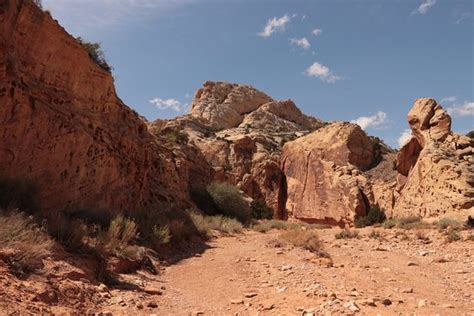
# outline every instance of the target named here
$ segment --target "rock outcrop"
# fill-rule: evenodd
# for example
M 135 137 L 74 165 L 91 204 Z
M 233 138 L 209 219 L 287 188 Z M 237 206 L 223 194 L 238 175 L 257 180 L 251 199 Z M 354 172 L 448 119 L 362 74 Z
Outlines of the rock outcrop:
M 310 134 L 284 145 L 281 159 L 282 169 L 286 177 L 287 187 L 287 199 L 286 208 L 290 217 L 306 221 L 342 225 L 353 223 L 356 217 L 365 215 L 369 207 L 369 202 L 363 191 L 361 183 L 366 182 L 361 171 L 366 169 L 372 164 L 374 157 L 374 147 L 371 141 L 358 125 L 340 122 L 328 125 Z
M 165 135 L 171 133 L 183 132 L 189 136 L 189 144 L 199 149 L 207 162 L 213 167 L 213 181 L 225 181 L 238 186 L 241 190 L 254 199 L 263 199 L 274 211 L 276 217 L 285 218 L 286 185 L 284 175 L 280 167 L 280 158 L 281 146 L 285 143 L 318 128 L 323 124 L 320 120 L 304 115 L 291 100 L 281 101 L 275 101 L 265 94 L 250 86 L 220 82 L 207 82 L 195 94 L 189 114 L 163 123 L 160 119 L 155 123 L 151 124 L 151 128 L 155 133 Z
M 438 217 L 451 212 L 459 212 L 474 213 L 474 141 L 466 136 L 456 134 L 451 131 L 451 119 L 447 112 L 433 99 L 425 98 L 416 100 L 408 115 L 408 120 L 413 136 L 411 140 L 401 148 L 397 157 L 398 185 L 396 193 L 398 195 L 394 208 L 394 216 L 400 216 L 414 215 L 424 217 Z
M 46 209 L 55 209 L 86 207 L 98 209 L 105 208 L 115 212 L 147 207 L 156 202 L 161 202 L 170 205 L 186 205 L 188 200 L 189 166 L 186 158 L 181 159 L 175 152 L 162 146 L 152 134 L 148 133 L 146 124 L 135 112 L 123 104 L 116 94 L 112 76 L 97 65 L 77 41 L 71 36 L 47 13 L 43 12 L 29 0 L 5 0 L 0 2 L 0 176 L 29 178 L 38 185 L 42 206 Z

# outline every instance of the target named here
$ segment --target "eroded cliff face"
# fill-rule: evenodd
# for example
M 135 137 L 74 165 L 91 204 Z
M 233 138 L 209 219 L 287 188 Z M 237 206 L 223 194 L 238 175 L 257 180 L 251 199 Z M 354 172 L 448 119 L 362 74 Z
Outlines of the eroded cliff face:
M 155 137 L 148 133 L 146 125 L 136 113 L 122 103 L 115 92 L 112 76 L 95 64 L 77 41 L 71 36 L 48 14 L 41 11 L 28 0 L 5 0 L 0 2 L 0 175 L 5 176 L 29 178 L 39 187 L 42 206 L 47 209 L 61 209 L 69 207 L 105 208 L 117 212 L 147 207 L 156 202 L 162 202 L 172 205 L 187 204 L 187 187 L 189 172 L 186 165 L 177 166 L 178 156 L 158 143 Z
M 474 214 L 474 141 L 468 137 L 456 134 L 451 131 L 451 119 L 447 112 L 433 99 L 423 98 L 415 101 L 414 105 L 408 114 L 407 118 L 413 135 L 412 139 L 402 147 L 397 157 L 397 166 L 398 172 L 396 193 L 397 197 L 393 212 L 395 216 L 403 216 L 412 215 L 426 217 L 438 217 L 451 212 Z
M 360 171 L 367 169 L 372 163 L 374 159 L 374 147 L 371 141 L 358 125 L 340 122 L 328 125 L 310 134 L 288 143 L 283 147 L 282 158 L 282 166 L 287 182 L 287 199 L 286 208 L 290 217 L 306 221 L 333 224 L 343 226 L 354 222 L 357 217 L 365 215 L 370 207 L 368 199 L 363 191 L 363 184 L 367 182 Z
M 159 120 L 153 123 L 151 128 L 158 134 L 166 134 L 171 132 L 181 131 L 189 135 L 189 144 L 198 148 L 213 169 L 212 181 L 223 181 L 231 183 L 237 186 L 245 193 L 254 199 L 263 199 L 273 210 L 276 218 L 286 218 L 286 182 L 284 174 L 280 167 L 281 146 L 286 142 L 308 133 L 322 126 L 322 122 L 317 119 L 304 115 L 291 100 L 275 101 L 265 94 L 250 86 L 221 82 L 214 82 L 208 81 L 195 94 L 189 114 L 175 119 L 164 122 Z

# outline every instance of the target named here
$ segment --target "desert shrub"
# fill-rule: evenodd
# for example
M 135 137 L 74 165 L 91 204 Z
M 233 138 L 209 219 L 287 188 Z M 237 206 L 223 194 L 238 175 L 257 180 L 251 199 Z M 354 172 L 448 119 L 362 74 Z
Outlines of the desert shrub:
M 117 215 L 111 222 L 108 230 L 101 235 L 101 241 L 106 251 L 115 255 L 120 254 L 130 245 L 137 235 L 137 228 L 136 224 L 133 220 L 122 215 Z
M 211 231 L 215 230 L 225 234 L 230 234 L 241 233 L 243 229 L 243 225 L 235 219 L 226 217 L 220 215 L 214 216 L 208 216 L 200 214 L 196 212 L 192 211 L 190 214 L 192 220 L 197 229 L 204 238 L 210 238 L 212 235 Z
M 397 220 L 395 219 L 389 219 L 384 222 L 383 222 L 382 226 L 387 229 L 390 229 L 396 226 L 397 224 Z
M 432 226 L 430 224 L 425 222 L 420 219 L 422 218 L 415 216 L 410 216 L 406 217 L 398 218 L 397 223 L 397 227 L 403 229 L 407 230 L 416 229 L 424 229 L 429 228 Z
M 86 208 L 71 208 L 63 211 L 63 216 L 72 219 L 77 219 L 82 221 L 85 223 L 93 225 L 95 224 L 99 226 L 104 229 L 109 227 L 111 222 L 115 215 L 109 210 L 104 209 Z
M 357 238 L 359 234 L 358 233 L 356 230 L 350 230 L 346 228 L 346 229 L 341 230 L 340 232 L 335 234 L 335 238 L 338 239 L 348 239 Z
M 86 41 L 80 37 L 76 38 L 76 39 L 88 53 L 90 58 L 99 66 L 106 71 L 110 73 L 113 69 L 112 68 L 108 63 L 105 57 L 105 54 L 102 49 L 100 43 L 95 43 Z
M 153 208 L 137 210 L 126 214 L 135 221 L 139 235 L 140 241 L 154 248 L 156 248 L 164 244 L 171 243 L 178 243 L 185 242 L 200 236 L 200 234 L 190 217 L 189 213 L 183 210 L 177 209 L 168 209 L 165 207 L 161 208 Z
M 474 139 L 474 130 L 469 132 L 466 134 L 466 136 L 472 138 L 470 139 Z
M 3 260 L 17 273 L 25 273 L 32 272 L 41 267 L 42 259 L 49 254 L 53 243 L 51 239 L 43 229 L 33 222 L 33 220 L 23 214 L 14 212 L 5 213 L 0 214 L 0 247 L 11 248 L 12 252 L 4 256 Z
M 441 230 L 443 230 L 449 228 L 453 229 L 458 230 L 462 229 L 463 225 L 462 223 L 456 220 L 448 218 L 443 218 L 437 222 L 437 227 Z
M 0 209 L 8 210 L 9 209 L 20 209 L 24 212 L 31 214 L 35 213 L 39 210 L 38 195 L 38 191 L 36 185 L 32 182 L 26 179 L 14 178 L 0 177 Z
M 409 238 L 409 237 L 405 232 L 401 231 L 397 231 L 395 234 L 395 237 L 400 238 L 402 240 L 408 240 Z
M 369 238 L 374 239 L 381 239 L 381 237 L 382 237 L 380 233 L 374 230 L 372 230 L 370 234 L 368 236 Z
M 217 205 L 210 194 L 206 189 L 207 188 L 202 188 L 196 187 L 198 188 L 191 188 L 190 193 L 191 199 L 198 208 L 203 212 L 208 215 L 216 215 L 219 213 L 219 209 Z
M 281 230 L 300 229 L 304 228 L 305 229 L 321 228 L 319 225 L 300 223 L 291 222 L 279 220 L 261 220 L 263 221 L 256 222 L 252 227 L 253 230 L 259 232 L 265 233 L 273 229 Z
M 189 136 L 185 132 L 179 131 L 170 131 L 164 134 L 164 135 L 167 140 L 173 143 L 180 144 L 187 144 L 189 140 Z
M 373 225 L 377 223 L 383 223 L 386 219 L 385 211 L 382 209 L 377 205 L 372 205 L 374 206 L 371 206 L 367 215 L 362 217 L 357 218 L 355 222 L 355 226 L 359 228 Z
M 429 237 L 427 236 L 425 232 L 421 231 L 417 231 L 415 235 L 417 238 L 417 239 L 425 241 L 429 241 Z
M 218 207 L 221 214 L 225 216 L 235 218 L 243 223 L 248 223 L 251 218 L 251 210 L 247 202 L 241 193 L 236 187 L 229 184 L 223 183 L 212 183 L 207 189 L 209 193 Z
M 289 230 L 280 235 L 281 239 L 294 245 L 294 246 L 306 249 L 314 253 L 320 257 L 324 257 L 329 258 L 329 254 L 325 251 L 324 251 L 322 243 L 319 238 L 315 231 L 308 230 Z
M 474 241 L 474 234 L 471 234 L 467 236 L 466 239 L 468 241 Z
M 270 208 L 263 199 L 257 199 L 252 201 L 250 207 L 251 205 L 252 218 L 257 219 L 271 219 L 273 216 L 273 209 Z
M 160 244 L 166 244 L 170 242 L 171 240 L 171 235 L 170 230 L 168 226 L 158 226 L 154 225 L 152 229 L 152 233 L 155 240 Z
M 449 242 L 453 242 L 461 240 L 461 236 L 459 234 L 456 230 L 450 230 L 447 235 L 446 240 Z
M 73 219 L 67 216 L 60 212 L 57 212 L 46 215 L 45 222 L 46 228 L 51 237 L 52 237 L 59 243 L 64 246 L 67 250 L 76 252 L 83 250 L 84 242 L 84 238 L 89 235 L 89 229 L 82 220 L 78 219 Z

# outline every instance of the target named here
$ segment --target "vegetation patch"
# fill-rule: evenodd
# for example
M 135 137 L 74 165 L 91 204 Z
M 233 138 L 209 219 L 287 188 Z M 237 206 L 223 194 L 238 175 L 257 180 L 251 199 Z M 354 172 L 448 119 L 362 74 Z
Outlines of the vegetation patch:
M 324 250 L 322 243 L 318 236 L 316 232 L 312 230 L 290 230 L 281 234 L 280 238 L 285 241 L 294 245 L 294 246 L 302 248 L 310 251 L 314 253 L 319 257 L 330 258 L 329 254 Z
M 440 230 L 449 229 L 460 230 L 463 228 L 463 224 L 455 219 L 447 218 L 446 217 L 441 219 L 437 222 L 437 226 Z
M 100 43 L 89 42 L 80 37 L 75 38 L 80 45 L 86 50 L 90 58 L 100 67 L 106 71 L 110 73 L 111 73 L 113 69 L 108 63 L 105 57 L 105 54 L 101 47 Z
M 365 216 L 357 218 L 355 222 L 355 227 L 360 228 L 373 225 L 379 223 L 383 223 L 386 219 L 385 211 L 378 206 L 380 205 L 373 205 L 369 210 L 368 214 Z
M 3 212 L 0 215 L 0 247 L 4 248 L 0 256 L 7 263 L 14 273 L 21 274 L 33 272 L 42 267 L 42 259 L 49 255 L 53 242 L 44 229 L 35 224 L 32 219 L 21 213 L 11 211 L 7 213 Z
M 252 218 L 257 219 L 269 219 L 273 218 L 273 209 L 270 208 L 263 199 L 257 199 L 252 201 L 250 206 L 252 214 Z
M 446 240 L 449 242 L 453 242 L 461 240 L 461 237 L 459 233 L 455 230 L 450 230 L 447 234 Z
M 351 230 L 346 228 L 346 229 L 341 230 L 340 232 L 335 234 L 335 238 L 338 239 L 349 239 L 358 238 L 359 234 L 358 231 L 354 230 Z
M 213 183 L 208 186 L 207 191 L 208 191 L 219 210 L 220 215 L 237 219 L 242 223 L 247 224 L 249 223 L 252 217 L 251 209 L 248 202 L 244 198 L 242 194 L 235 186 L 225 183 Z
M 230 235 L 243 232 L 243 226 L 240 222 L 235 219 L 222 216 L 223 215 L 212 216 L 208 216 L 200 214 L 194 211 L 191 211 L 190 214 L 191 219 L 194 224 L 199 232 L 203 237 L 208 239 L 212 237 L 212 231 L 217 231 L 226 234 Z

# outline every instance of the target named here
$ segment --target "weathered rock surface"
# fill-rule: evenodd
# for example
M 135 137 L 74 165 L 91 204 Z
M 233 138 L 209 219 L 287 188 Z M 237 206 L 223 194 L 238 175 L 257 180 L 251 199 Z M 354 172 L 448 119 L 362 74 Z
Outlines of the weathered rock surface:
M 189 114 L 166 122 L 159 120 L 151 125 L 151 129 L 158 134 L 182 132 L 189 136 L 189 144 L 202 152 L 204 158 L 213 168 L 212 180 L 229 182 L 236 185 L 249 196 L 255 199 L 263 199 L 274 210 L 276 217 L 284 218 L 286 194 L 285 178 L 280 167 L 280 154 L 282 144 L 318 128 L 323 124 L 320 120 L 304 115 L 291 100 L 281 101 L 276 101 L 252 87 L 222 82 L 206 82 L 203 87 L 196 92 L 191 109 Z
M 361 171 L 371 166 L 374 158 L 374 147 L 371 141 L 358 125 L 340 122 L 328 125 L 310 134 L 284 145 L 281 160 L 287 184 L 287 202 L 286 207 L 290 217 L 303 220 L 342 225 L 352 223 L 357 216 L 365 215 L 369 206 L 369 202 L 362 189 L 362 183 L 367 180 L 361 175 Z
M 41 11 L 29 1 L 19 0 L 0 1 L 0 174 L 4 176 L 21 177 L 33 180 L 38 186 L 43 207 L 47 209 L 61 209 L 67 207 L 77 207 L 106 208 L 116 212 L 146 207 L 155 202 L 163 202 L 169 205 L 186 204 L 188 199 L 187 187 L 189 174 L 187 159 L 178 167 L 176 160 L 180 159 L 170 150 L 160 145 L 156 138 L 148 133 L 146 125 L 136 113 L 122 103 L 115 92 L 112 76 L 95 64 L 77 41 L 71 36 L 48 14 Z
M 425 217 L 438 217 L 450 212 L 459 212 L 474 213 L 474 141 L 467 137 L 453 133 L 450 128 L 451 124 L 451 118 L 443 108 L 432 99 L 424 98 L 416 100 L 408 115 L 408 120 L 414 137 L 406 145 L 402 147 L 397 157 L 398 180 L 397 197 L 394 209 L 394 216 L 401 216 L 413 215 Z

